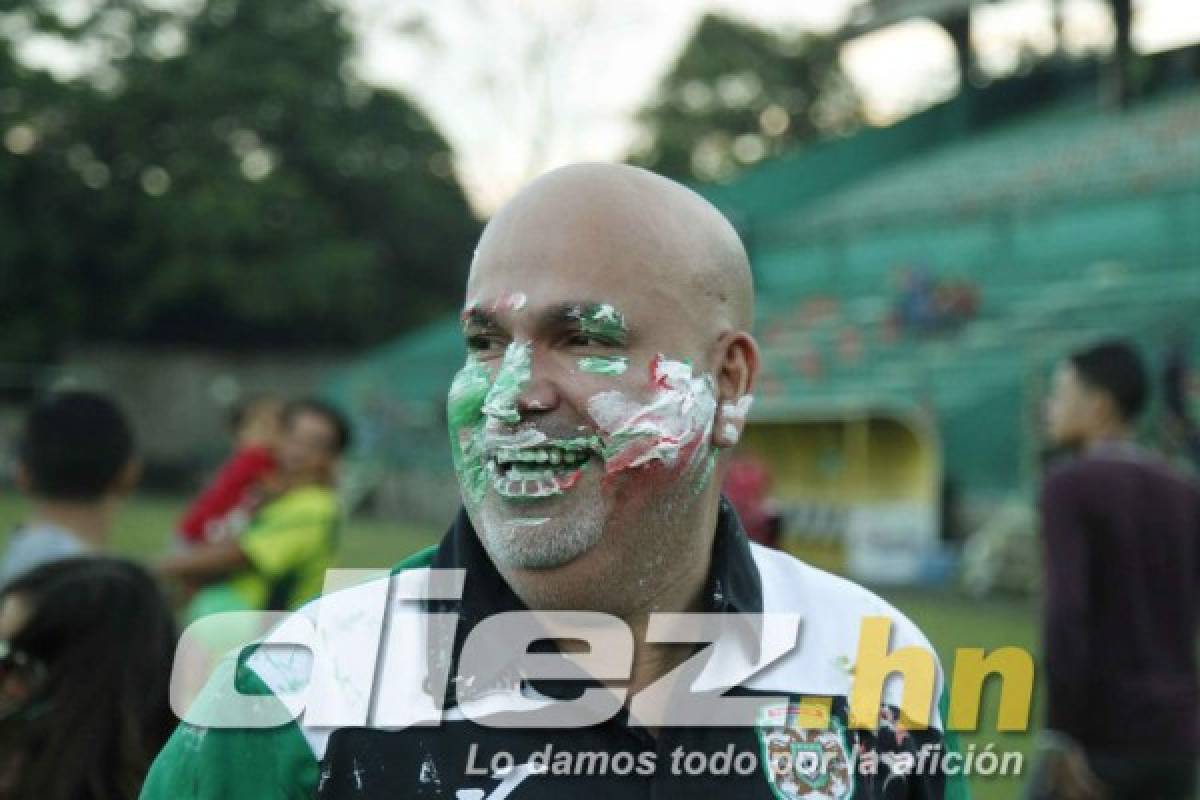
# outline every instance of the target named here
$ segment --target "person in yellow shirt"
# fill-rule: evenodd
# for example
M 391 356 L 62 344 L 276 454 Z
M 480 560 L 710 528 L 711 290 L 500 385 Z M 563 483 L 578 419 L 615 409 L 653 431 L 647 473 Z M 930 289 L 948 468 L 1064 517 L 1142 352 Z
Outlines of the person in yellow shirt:
M 278 452 L 278 493 L 257 511 L 247 528 L 237 539 L 206 545 L 166 557 L 157 567 L 161 575 L 195 591 L 184 615 L 189 622 L 216 612 L 246 610 L 291 610 L 320 593 L 326 570 L 333 565 L 340 517 L 335 487 L 338 462 L 350 441 L 349 426 L 339 411 L 321 401 L 308 399 L 291 403 L 284 411 L 284 429 Z

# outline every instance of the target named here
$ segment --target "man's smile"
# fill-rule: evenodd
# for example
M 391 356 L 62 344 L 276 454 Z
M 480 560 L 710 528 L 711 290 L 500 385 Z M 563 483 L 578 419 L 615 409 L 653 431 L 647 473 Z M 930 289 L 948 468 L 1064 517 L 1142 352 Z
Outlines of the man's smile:
M 534 500 L 559 495 L 576 485 L 589 461 L 598 457 L 602 445 L 599 436 L 582 436 L 569 439 L 551 440 L 539 435 L 539 441 L 518 446 L 507 444 L 489 448 L 487 462 L 488 475 L 494 488 L 503 498 L 514 500 Z

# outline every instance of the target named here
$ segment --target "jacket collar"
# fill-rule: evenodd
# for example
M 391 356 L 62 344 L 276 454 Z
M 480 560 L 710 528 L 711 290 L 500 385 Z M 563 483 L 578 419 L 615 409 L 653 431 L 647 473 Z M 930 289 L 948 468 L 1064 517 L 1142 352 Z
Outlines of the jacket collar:
M 464 509 L 460 511 L 439 545 L 430 566 L 435 569 L 463 569 L 466 575 L 461 601 L 432 601 L 432 610 L 457 612 L 458 620 L 452 639 L 446 630 L 432 632 L 429 651 L 432 666 L 449 658 L 451 667 L 446 707 L 450 707 L 467 694 L 502 686 L 510 687 L 521 680 L 511 664 L 493 664 L 486 675 L 460 675 L 458 667 L 459 655 L 469 633 L 484 619 L 497 613 L 528 610 L 498 571 L 483 546 Z M 744 530 L 730 503 L 721 497 L 708 580 L 704 597 L 705 613 L 761 614 L 763 610 L 762 584 Z M 536 689 L 551 696 L 575 695 L 582 686 L 579 682 L 538 681 Z M 739 638 L 751 649 L 752 658 L 757 659 L 760 645 L 758 627 L 747 624 Z M 531 649 L 540 652 L 555 652 L 553 641 L 542 640 Z

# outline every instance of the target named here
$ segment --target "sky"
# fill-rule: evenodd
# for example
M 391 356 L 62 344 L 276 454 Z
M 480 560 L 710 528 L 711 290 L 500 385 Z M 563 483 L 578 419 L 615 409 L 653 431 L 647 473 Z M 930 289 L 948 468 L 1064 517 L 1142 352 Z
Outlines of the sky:
M 829 31 L 839 27 L 858 0 L 443 0 L 351 0 L 352 24 L 360 38 L 359 70 L 371 83 L 403 89 L 431 115 L 456 152 L 456 170 L 477 212 L 485 217 L 533 177 L 560 164 L 588 160 L 621 160 L 639 133 L 632 117 L 651 95 L 704 13 L 718 11 L 779 31 Z M 842 48 L 842 65 L 864 97 L 870 122 L 884 124 L 955 93 L 959 80 L 952 46 L 942 30 L 932 23 L 914 20 L 859 38 Z M 1011 68 L 1023 46 L 1047 52 L 1054 46 L 1051 0 L 1007 0 L 975 9 L 973 38 L 980 63 L 992 73 Z M 1135 0 L 1134 45 L 1141 52 L 1153 52 L 1200 41 L 1200 3 L 1195 0 Z M 1103 0 L 1064 0 L 1064 46 L 1072 52 L 1109 48 L 1113 37 L 1111 19 Z
M 530 179 L 554 167 L 571 162 L 623 160 L 640 133 L 633 116 L 650 98 L 704 13 L 721 12 L 778 32 L 835 31 L 862 0 L 404 0 L 341 0 L 358 43 L 357 72 L 370 83 L 400 89 L 426 111 L 453 147 L 456 171 L 476 212 L 485 218 Z M 863 97 L 869 123 L 884 125 L 956 93 L 959 81 L 954 50 L 945 32 L 930 21 L 912 20 L 855 39 L 842 47 L 841 64 Z M 996 0 L 973 9 L 973 43 L 979 63 L 993 75 L 1010 71 L 1023 47 L 1048 53 L 1054 48 L 1053 0 Z M 1200 42 L 1200 0 L 1135 0 L 1134 47 L 1143 53 Z M 1063 0 L 1065 49 L 1075 53 L 1111 48 L 1113 28 L 1106 0 Z M 23 58 L 65 76 L 76 74 L 102 55 L 73 52 L 59 39 L 49 35 L 32 38 L 23 45 Z M 60 15 L 84 15 L 95 0 L 57 0 Z M 199 10 L 204 0 L 144 0 L 161 6 Z M 166 51 L 186 46 L 182 40 L 162 43 Z

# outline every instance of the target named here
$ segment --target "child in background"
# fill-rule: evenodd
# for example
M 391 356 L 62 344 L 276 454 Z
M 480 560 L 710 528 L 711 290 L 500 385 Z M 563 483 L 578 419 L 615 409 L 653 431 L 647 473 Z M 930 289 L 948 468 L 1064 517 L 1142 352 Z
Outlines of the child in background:
M 188 509 L 178 528 L 178 539 L 185 548 L 234 538 L 245 526 L 254 510 L 268 492 L 270 479 L 275 470 L 275 447 L 280 436 L 283 404 L 277 397 L 261 396 L 249 400 L 236 407 L 230 419 L 234 437 L 234 452 Z
M 137 483 L 141 471 L 133 431 L 127 418 L 110 397 L 92 392 L 70 391 L 53 393 L 37 402 L 28 414 L 18 448 L 16 483 L 30 501 L 30 517 L 13 535 L 6 550 L 0 557 L 0 587 L 46 562 L 106 549 L 117 507 Z

